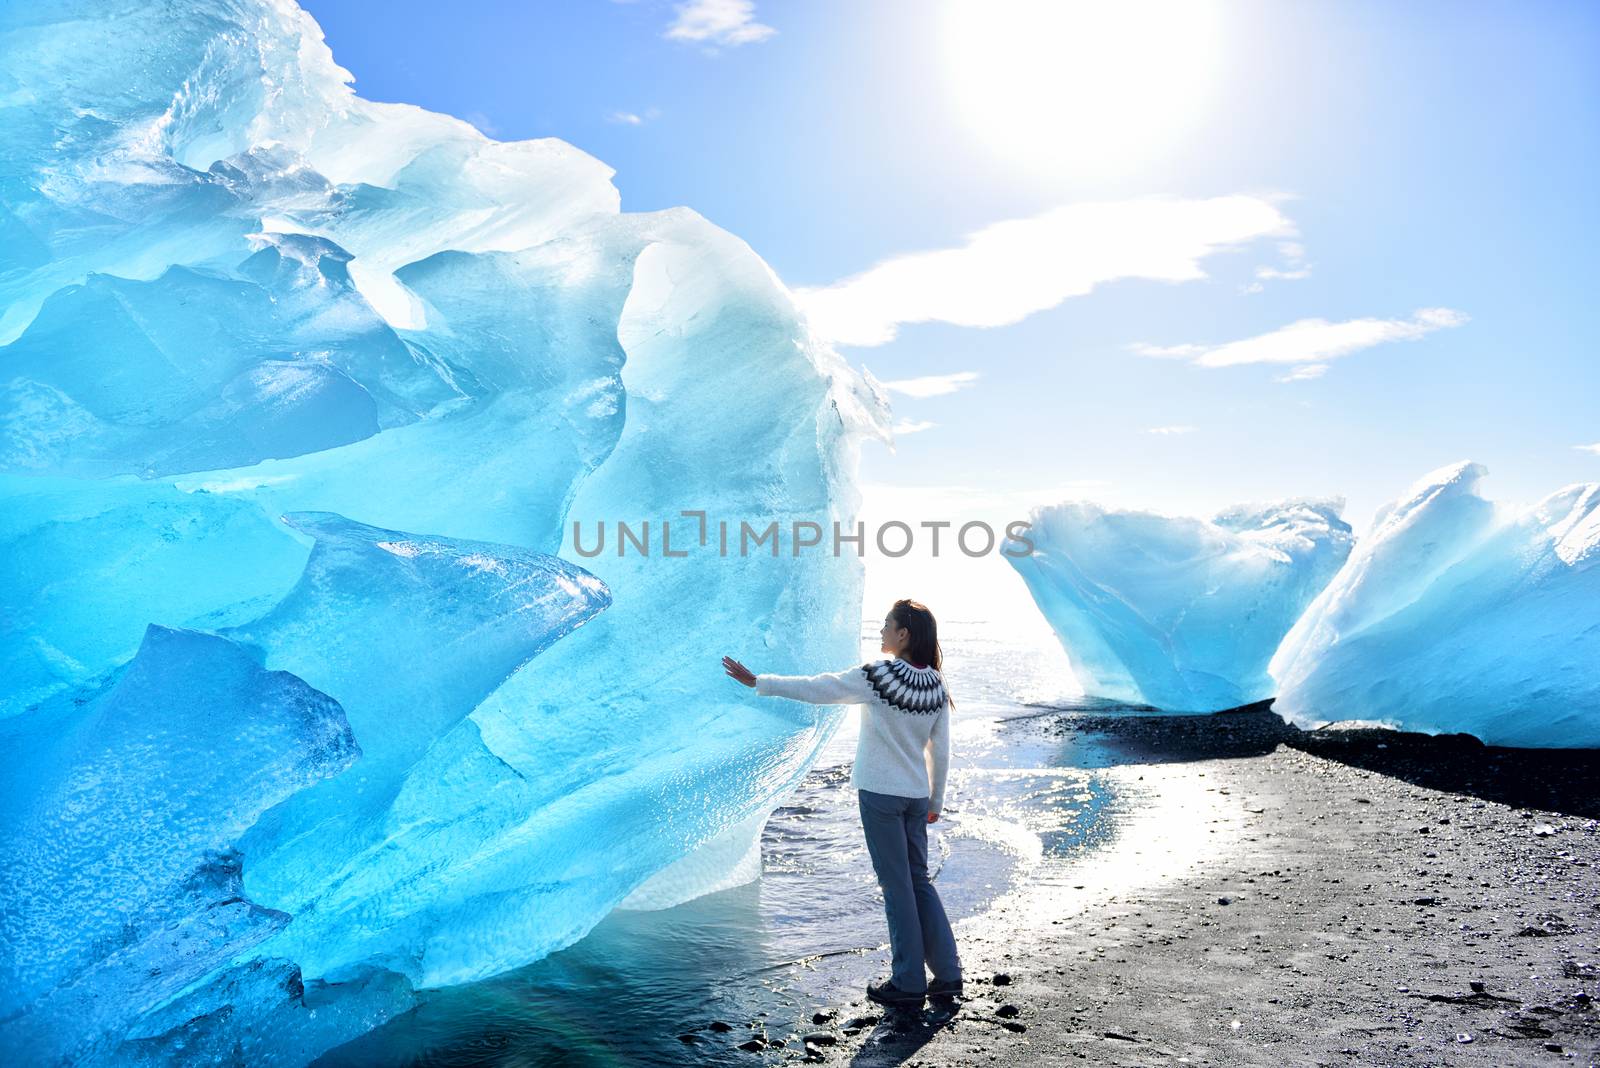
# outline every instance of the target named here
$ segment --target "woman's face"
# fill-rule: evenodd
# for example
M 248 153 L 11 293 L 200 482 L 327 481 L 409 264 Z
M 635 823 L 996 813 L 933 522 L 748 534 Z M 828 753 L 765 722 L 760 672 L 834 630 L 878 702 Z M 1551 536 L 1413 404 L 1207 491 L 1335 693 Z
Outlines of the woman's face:
M 892 616 L 886 616 L 880 632 L 881 640 L 881 651 L 892 656 L 900 654 L 907 646 L 909 642 L 909 629 L 896 624 Z

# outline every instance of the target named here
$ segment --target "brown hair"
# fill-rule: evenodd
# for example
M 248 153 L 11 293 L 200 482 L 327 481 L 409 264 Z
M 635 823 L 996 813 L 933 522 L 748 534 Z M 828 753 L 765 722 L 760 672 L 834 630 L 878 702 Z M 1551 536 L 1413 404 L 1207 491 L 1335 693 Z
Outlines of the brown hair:
M 905 651 L 906 657 L 914 663 L 929 666 L 942 671 L 942 650 L 938 640 L 936 619 L 925 605 L 910 599 L 896 600 L 890 611 L 890 616 L 896 625 L 908 629 L 910 633 L 909 647 Z
M 910 632 L 909 646 L 905 653 L 912 662 L 932 667 L 942 673 L 942 649 L 938 640 L 936 619 L 930 610 L 919 602 L 909 599 L 896 600 L 890 611 L 890 616 L 897 626 L 906 627 Z M 945 685 L 945 695 L 950 711 L 954 712 L 955 704 L 949 693 L 948 683 Z

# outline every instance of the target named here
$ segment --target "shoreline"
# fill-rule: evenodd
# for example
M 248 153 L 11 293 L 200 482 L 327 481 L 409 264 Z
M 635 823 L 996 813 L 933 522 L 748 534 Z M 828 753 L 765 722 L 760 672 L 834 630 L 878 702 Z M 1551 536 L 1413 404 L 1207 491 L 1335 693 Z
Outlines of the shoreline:
M 1111 765 L 1094 769 L 1129 799 L 1112 841 L 1080 858 L 1040 868 L 981 914 L 956 924 L 966 970 L 966 997 L 888 1013 L 862 998 L 824 1008 L 770 1057 L 851 1066 L 1083 1063 L 1118 1065 L 1435 1065 L 1600 1064 L 1600 754 L 1592 750 L 1498 750 L 1462 736 L 1424 736 L 1378 729 L 1299 731 L 1258 707 L 1208 716 L 1120 716 L 1049 710 L 1010 721 L 1008 728 L 1098 746 Z

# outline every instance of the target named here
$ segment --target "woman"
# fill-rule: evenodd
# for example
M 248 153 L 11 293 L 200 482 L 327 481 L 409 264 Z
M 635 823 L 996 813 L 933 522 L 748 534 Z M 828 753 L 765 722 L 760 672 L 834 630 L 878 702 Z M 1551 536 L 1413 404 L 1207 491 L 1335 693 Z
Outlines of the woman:
M 883 1004 L 921 1004 L 926 995 L 956 995 L 962 992 L 961 967 L 953 933 L 938 894 L 927 874 L 927 825 L 939 820 L 949 763 L 949 702 L 941 674 L 942 660 L 934 615 L 924 606 L 910 599 L 894 603 L 881 628 L 881 651 L 892 657 L 837 673 L 812 676 L 754 675 L 735 659 L 723 657 L 726 674 L 765 696 L 780 696 L 815 704 L 852 703 L 861 705 L 860 735 L 850 782 L 858 789 L 859 809 L 873 866 L 884 897 L 892 954 L 892 973 L 888 982 L 867 984 L 868 997 Z M 932 984 L 926 980 L 924 960 L 933 974 Z

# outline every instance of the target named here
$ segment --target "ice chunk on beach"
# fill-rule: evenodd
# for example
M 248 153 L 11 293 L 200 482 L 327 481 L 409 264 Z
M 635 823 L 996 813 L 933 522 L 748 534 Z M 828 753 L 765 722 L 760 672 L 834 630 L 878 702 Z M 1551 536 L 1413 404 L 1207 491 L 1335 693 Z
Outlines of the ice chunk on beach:
M 863 565 L 851 555 L 720 554 L 718 523 L 853 525 L 856 448 L 887 425 L 880 394 L 809 333 L 787 289 L 748 246 L 685 208 L 624 215 L 607 165 L 556 139 L 502 145 L 452 117 L 356 97 L 309 15 L 283 0 L 135 5 L 72 0 L 44 9 L 0 8 L 0 182 L 0 593 L 0 721 L 16 743 L 11 784 L 35 783 L 58 807 L 17 823 L 16 857 L 35 857 L 68 809 L 82 841 L 113 842 L 133 810 L 150 813 L 140 855 L 169 854 L 128 903 L 173 924 L 165 937 L 80 943 L 51 910 L 13 913 L 5 975 L 59 958 L 14 992 L 5 1040 L 124 1064 L 212 1058 L 302 1064 L 351 1026 L 375 1026 L 416 988 L 489 977 L 572 943 L 619 904 L 656 908 L 747 879 L 762 820 L 804 773 L 840 718 L 750 701 L 717 667 L 733 634 L 767 671 L 812 672 L 856 655 Z M 287 778 L 278 744 L 228 749 L 211 769 L 191 766 L 262 710 L 264 678 L 337 708 L 362 756 L 344 770 Z M 130 740 L 206 706 L 213 718 L 118 792 L 61 796 L 61 761 L 103 758 L 32 742 L 54 732 L 71 741 L 114 706 Z M 16 867 L 32 901 L 93 884 L 100 870 L 89 847 Z M 227 667 L 205 680 L 157 655 L 193 646 Z M 649 552 L 618 555 L 617 522 L 648 527 Z M 573 527 L 611 529 L 603 554 L 580 554 Z M 223 775 L 241 791 L 221 815 Z M 138 702 L 119 688 L 152 678 Z
M 1351 529 L 1340 517 L 1343 502 L 1299 499 L 1265 506 L 1239 506 L 1209 520 L 1107 509 L 1091 502 L 1068 502 L 1036 509 L 1031 513 L 1033 553 L 1008 557 L 1062 643 L 1081 686 L 1090 695 L 1172 711 L 1216 711 L 1273 697 L 1267 664 L 1284 633 L 1345 561 L 1352 546 Z
M 679 901 L 726 885 L 729 867 L 739 872 L 760 819 L 802 775 L 837 722 L 837 714 L 792 719 L 790 711 L 748 702 L 714 670 L 731 631 L 751 633 L 777 671 L 854 657 L 859 565 L 852 557 L 718 554 L 718 515 L 774 521 L 773 489 L 797 516 L 831 523 L 848 491 L 817 447 L 790 448 L 795 440 L 842 443 L 851 396 L 835 397 L 809 360 L 787 367 L 787 387 L 775 375 L 774 359 L 798 353 L 796 314 L 765 268 L 742 244 L 686 214 L 659 226 L 662 239 L 642 253 L 615 331 L 627 357 L 620 374 L 629 418 L 605 462 L 579 485 L 569 508 L 563 555 L 579 559 L 615 593 L 610 609 L 521 668 L 420 756 L 373 834 L 330 872 L 310 850 L 299 864 L 246 866 L 245 886 L 253 899 L 291 912 L 317 901 L 267 947 L 300 962 L 308 977 L 338 977 L 360 960 L 382 959 L 426 987 L 468 981 L 528 962 L 570 943 L 650 880 L 633 904 Z M 699 546 L 699 522 L 680 511 L 707 511 L 707 547 L 681 558 L 663 556 L 662 531 L 653 526 L 651 554 L 619 553 L 613 527 L 602 554 L 589 558 L 600 522 L 619 515 L 671 517 L 675 553 Z M 707 358 L 742 400 L 734 407 L 696 384 Z M 736 448 L 748 457 L 741 478 L 727 479 L 719 459 Z M 392 893 L 408 907 L 388 912 L 380 904 Z M 703 848 L 714 861 L 680 861 Z M 572 521 L 584 532 L 574 545 Z
M 1498 507 L 1479 494 L 1486 468 L 1465 461 L 1430 473 L 1381 511 L 1347 563 L 1286 636 L 1269 667 L 1280 688 L 1273 708 L 1302 727 L 1349 719 L 1373 720 L 1428 733 L 1465 732 L 1491 745 L 1600 747 L 1600 482 L 1568 486 L 1528 509 Z

